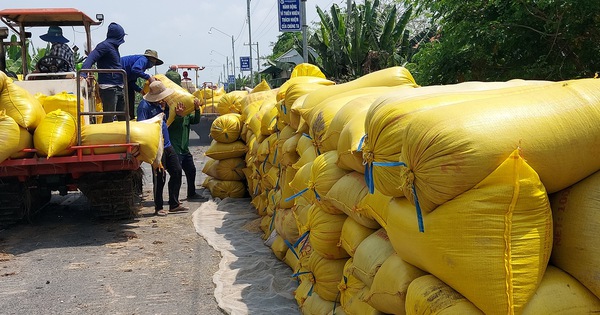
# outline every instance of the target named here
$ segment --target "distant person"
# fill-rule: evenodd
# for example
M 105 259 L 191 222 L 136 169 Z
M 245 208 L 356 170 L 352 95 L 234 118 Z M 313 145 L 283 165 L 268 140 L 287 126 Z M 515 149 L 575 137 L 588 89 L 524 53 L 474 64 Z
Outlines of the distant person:
M 155 50 L 147 49 L 143 55 L 130 55 L 121 57 L 121 63 L 123 68 L 127 74 L 127 81 L 129 113 L 130 120 L 135 120 L 135 92 L 141 93 L 143 89 L 136 84 L 139 77 L 150 82 L 154 82 L 155 78 L 144 72 L 155 66 L 162 65 L 163 61 L 158 58 L 158 54 Z
M 171 80 L 171 81 L 180 86 L 181 86 L 181 76 L 178 71 L 178 67 L 176 65 L 172 65 L 168 68 L 170 69 L 165 73 L 165 76 Z
M 52 44 L 50 50 L 46 53 L 46 57 L 53 57 L 60 58 L 67 62 L 65 66 L 61 65 L 61 61 L 58 60 L 54 61 L 48 61 L 58 67 L 58 72 L 75 72 L 74 59 L 74 51 L 66 44 L 70 41 L 63 36 L 62 29 L 58 26 L 50 26 L 46 34 L 41 35 L 40 38 L 45 41 Z M 38 65 L 38 69 L 38 70 L 42 71 L 39 67 L 43 67 L 47 65 Z
M 175 111 L 177 115 L 171 124 L 168 128 L 171 143 L 177 154 L 181 165 L 186 177 L 187 183 L 187 200 L 202 200 L 206 201 L 207 199 L 196 193 L 196 187 L 195 183 L 196 173 L 196 169 L 192 155 L 189 149 L 189 140 L 190 128 L 192 124 L 199 124 L 201 116 L 200 109 L 200 102 L 196 97 L 194 100 L 194 113 L 185 116 L 181 116 L 184 110 L 183 104 L 178 104 Z
M 119 46 L 124 43 L 125 30 L 119 24 L 112 22 L 108 27 L 107 38 L 96 46 L 89 54 L 87 58 L 82 65 L 82 69 L 91 69 L 95 63 L 98 69 L 122 69 Z M 124 85 L 122 73 L 98 73 L 99 94 L 102 101 L 104 112 L 124 111 L 124 104 L 123 89 Z M 113 122 L 113 114 L 104 114 L 102 122 L 104 123 Z M 83 76 L 90 80 L 94 76 L 88 76 L 84 72 Z M 117 119 L 125 120 L 124 115 L 119 115 Z
M 170 141 L 169 132 L 166 123 L 168 117 L 169 111 L 165 109 L 168 105 L 165 99 L 175 91 L 167 87 L 157 79 L 149 85 L 149 92 L 145 94 L 137 109 L 137 113 L 138 121 L 149 119 L 161 113 L 165 114 L 162 124 L 162 133 L 164 141 L 164 148 L 161 160 L 161 166 L 153 171 L 153 190 L 155 210 L 155 215 L 164 216 L 168 214 L 163 208 L 163 192 L 166 179 L 166 172 L 170 176 L 168 184 L 168 196 L 169 212 L 187 211 L 188 208 L 183 207 L 179 201 L 179 195 L 182 182 L 182 168 L 177 154 Z M 184 106 L 181 103 L 176 106 Z
M 193 82 L 191 78 L 188 77 L 188 73 L 187 71 L 183 71 L 183 77 L 181 80 L 181 86 L 186 89 L 189 93 L 193 93 L 196 91 L 196 87 Z

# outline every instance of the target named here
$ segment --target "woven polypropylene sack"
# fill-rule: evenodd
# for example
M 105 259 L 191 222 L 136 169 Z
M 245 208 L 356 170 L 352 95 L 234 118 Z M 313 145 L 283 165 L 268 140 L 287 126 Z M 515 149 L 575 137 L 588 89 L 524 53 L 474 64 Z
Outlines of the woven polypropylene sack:
M 573 185 L 552 195 L 550 200 L 553 214 L 554 232 L 554 240 L 551 259 L 552 264 L 569 273 L 596 295 L 600 298 L 600 278 L 598 267 L 600 263 L 600 171 Z
M 69 113 L 59 109 L 47 114 L 35 130 L 34 135 L 34 146 L 39 156 L 44 156 L 48 157 L 69 155 L 73 153 L 73 150 L 69 148 L 76 144 L 77 124 L 74 117 Z
M 417 87 L 413 77 L 407 69 L 403 67 L 392 67 L 385 69 L 370 73 L 352 81 L 327 87 L 310 93 L 304 102 L 304 108 L 312 108 L 330 96 L 362 88 L 371 87 L 399 86 L 404 85 L 412 87 Z
M 377 309 L 388 314 L 405 314 L 405 303 L 408 287 L 412 281 L 427 274 L 425 272 L 407 263 L 394 253 L 387 258 L 380 267 L 376 274 L 370 287 L 368 294 L 364 297 L 366 302 Z
M 570 275 L 556 267 L 549 265 L 539 286 L 536 292 L 521 314 L 525 315 L 546 314 L 550 315 L 571 314 L 592 314 L 600 312 L 600 300 L 578 281 Z
M 210 136 L 218 142 L 223 143 L 232 143 L 240 138 L 242 124 L 240 119 L 241 115 L 233 113 L 228 113 L 230 114 L 225 114 L 216 118 L 213 122 L 210 129 Z
M 407 262 L 435 276 L 449 285 L 487 314 L 521 313 L 523 308 L 535 293 L 548 263 L 552 246 L 552 219 L 548 196 L 536 173 L 515 150 L 501 165 L 479 184 L 429 213 L 423 213 L 421 226 L 415 208 L 405 199 L 396 199 L 390 204 L 386 229 L 391 242 L 398 255 Z
M 302 63 L 295 66 L 290 75 L 290 79 L 291 78 L 302 76 L 307 76 L 325 78 L 325 76 L 318 66 L 308 63 Z
M 450 106 L 468 101 L 478 100 L 483 103 L 485 99 L 496 97 L 506 97 L 527 91 L 541 91 L 552 82 L 528 81 L 495 82 L 469 82 L 458 84 L 423 87 L 415 89 L 397 89 L 392 93 L 384 95 L 375 101 L 369 109 L 365 121 L 365 136 L 361 148 L 364 159 L 364 167 L 371 168 L 375 188 L 390 196 L 399 197 L 404 195 L 401 185 L 400 179 L 402 168 L 398 163 L 404 142 L 404 132 L 414 113 L 426 111 L 436 111 L 441 107 Z M 461 116 L 463 112 L 455 112 L 454 116 Z M 472 106 L 478 106 L 475 102 Z
M 219 160 L 244 156 L 248 150 L 247 146 L 241 141 L 235 141 L 231 143 L 220 143 L 214 140 L 211 143 L 211 144 L 205 153 L 205 155 L 209 157 L 214 159 Z
M 444 282 L 432 275 L 425 275 L 416 279 L 410 283 L 406 292 L 406 296 L 405 307 L 407 315 L 419 315 L 423 314 L 438 315 L 452 315 L 456 314 L 467 315 L 483 315 L 484 313 L 480 310 L 467 299 Z
M 4 80 L 4 86 L 2 90 L 0 90 L 0 110 L 4 109 L 6 111 L 6 115 L 11 117 L 22 127 L 31 131 L 33 131 L 39 125 L 46 114 L 43 108 L 38 100 L 26 90 L 13 82 L 11 78 L 7 78 Z
M 479 101 L 466 102 L 415 114 L 410 120 L 403 137 L 404 143 L 400 159 L 407 166 L 401 168 L 400 181 L 405 196 L 412 200 L 415 194 L 421 207 L 426 212 L 470 189 L 492 172 L 516 148 L 521 148 L 523 156 L 537 173 L 549 193 L 564 189 L 600 169 L 600 123 L 600 79 L 582 79 L 555 83 L 539 90 Z
M 33 140 L 33 135 L 28 131 L 26 129 L 19 126 L 19 143 L 17 147 L 16 152 L 10 155 L 11 158 L 26 158 L 34 156 L 32 152 L 23 152 L 24 149 L 34 149 Z M 5 147 L 4 145 L 1 147 Z
M 162 116 L 142 121 L 133 121 L 129 122 L 130 142 L 139 144 L 139 151 L 138 160 L 151 164 L 161 160 L 164 144 L 162 136 Z M 126 134 L 127 136 L 126 122 L 122 121 L 103 124 L 91 124 L 82 127 L 82 145 L 122 144 L 126 143 Z M 100 148 L 94 149 L 94 154 L 122 153 L 128 150 L 124 147 L 110 147 L 108 148 Z M 91 154 L 90 150 L 84 150 L 84 154 Z
M 221 97 L 217 106 L 217 110 L 220 115 L 224 115 L 230 113 L 241 114 L 242 110 L 242 101 L 244 97 L 248 95 L 248 91 L 234 91 L 227 93 Z
M 314 291 L 325 300 L 332 301 L 336 301 L 336 298 L 339 292 L 338 285 L 343 273 L 343 269 L 347 259 L 328 259 L 313 251 L 310 257 L 308 267 L 314 276 Z
M 163 83 L 166 87 L 174 90 L 174 92 L 165 99 L 168 105 L 169 109 L 169 116 L 167 120 L 167 125 L 171 124 L 175 118 L 176 115 L 175 110 L 178 104 L 181 103 L 184 105 L 184 109 L 181 115 L 184 116 L 194 113 L 195 109 L 194 101 L 197 97 L 192 94 L 186 89 L 175 83 L 168 78 L 162 74 L 157 74 L 153 76 Z M 146 93 L 149 91 L 149 81 L 147 80 L 142 92 Z
M 363 198 L 368 195 L 368 189 L 365 183 L 363 174 L 356 172 L 350 172 L 342 177 L 332 186 L 327 194 L 321 198 L 323 202 L 334 207 L 355 220 L 360 224 L 371 229 L 377 229 L 381 226 L 377 221 L 366 212 L 357 210 L 359 209 L 358 205 Z
M 240 181 L 223 181 L 213 178 L 207 176 L 202 186 L 207 188 L 210 192 L 213 197 L 217 197 L 223 199 L 228 197 L 235 198 L 241 198 L 245 197 L 246 193 L 246 188 L 244 183 Z
M 241 158 L 229 158 L 231 159 L 215 160 L 210 160 L 206 162 L 202 170 L 202 172 L 210 176 L 220 180 L 239 181 L 244 180 L 245 176 L 243 170 L 245 166 L 245 161 Z
M 0 110 L 0 147 L 2 147 L 2 150 L 0 150 L 0 163 L 5 160 L 13 154 L 19 150 L 19 145 L 20 133 L 19 126 L 13 118 L 5 114 L 5 110 Z
M 345 214 L 340 214 L 336 215 L 328 213 L 318 206 L 310 208 L 308 216 L 308 224 L 310 232 L 309 237 L 313 250 L 323 257 L 329 259 L 340 259 L 350 257 L 348 253 L 342 248 L 339 242 L 343 225 L 347 217 Z

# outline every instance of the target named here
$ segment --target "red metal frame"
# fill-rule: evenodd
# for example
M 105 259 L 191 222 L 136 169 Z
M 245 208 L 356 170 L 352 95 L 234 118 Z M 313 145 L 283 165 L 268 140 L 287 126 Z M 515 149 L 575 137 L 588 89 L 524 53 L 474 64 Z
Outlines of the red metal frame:
M 69 174 L 75 179 L 86 173 L 125 170 L 135 170 L 139 168 L 141 162 L 134 157 L 132 153 L 133 148 L 139 146 L 139 143 L 117 144 L 74 146 L 70 148 L 76 150 L 75 155 L 48 158 L 44 157 L 40 157 L 17 159 L 9 159 L 0 163 L 0 178 L 5 177 L 17 177 L 22 181 L 31 176 L 40 175 L 46 175 Z M 114 148 L 121 147 L 126 148 L 126 152 L 105 154 L 95 154 L 93 150 L 103 148 Z M 25 149 L 24 152 L 36 152 L 36 149 Z M 83 150 L 90 150 L 91 154 L 84 154 Z

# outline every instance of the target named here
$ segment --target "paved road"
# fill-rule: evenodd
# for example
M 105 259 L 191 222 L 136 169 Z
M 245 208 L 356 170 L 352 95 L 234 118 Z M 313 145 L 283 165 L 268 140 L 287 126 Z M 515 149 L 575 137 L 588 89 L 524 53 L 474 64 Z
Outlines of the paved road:
M 196 233 L 191 219 L 193 211 L 161 217 L 153 217 L 153 204 L 151 195 L 152 181 L 148 175 L 144 188 L 144 207 L 139 218 L 129 221 L 106 222 L 93 220 L 86 206 L 85 199 L 78 192 L 62 196 L 54 195 L 51 204 L 29 222 L 0 231 L 0 314 L 223 314 L 213 296 L 214 287 L 212 276 L 217 269 L 221 257 Z M 202 155 L 206 144 L 194 132 L 191 136 L 199 174 L 197 188 L 204 177 L 200 173 L 204 159 Z M 186 203 L 193 210 L 200 206 L 198 202 Z M 181 191 L 184 198 L 185 185 Z

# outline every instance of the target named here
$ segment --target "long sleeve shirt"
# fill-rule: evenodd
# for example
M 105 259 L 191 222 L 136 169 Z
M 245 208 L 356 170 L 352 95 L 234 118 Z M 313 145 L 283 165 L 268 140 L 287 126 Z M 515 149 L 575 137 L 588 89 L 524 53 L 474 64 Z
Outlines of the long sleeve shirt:
M 123 68 L 127 74 L 128 84 L 133 87 L 135 91 L 139 92 L 143 89 L 136 84 L 137 79 L 141 78 L 148 80 L 151 76 L 144 71 L 154 66 L 145 55 L 130 55 L 121 57 L 121 63 Z
M 191 125 L 200 123 L 200 109 L 196 109 L 194 113 L 187 115 L 183 117 L 177 115 L 171 124 L 168 128 L 169 133 L 171 142 L 177 154 L 185 154 L 189 153 L 189 136 Z
M 137 109 L 137 121 L 141 121 L 146 120 L 152 118 L 161 113 L 165 114 L 163 118 L 162 124 L 161 129 L 162 127 L 162 133 L 164 141 L 164 149 L 172 145 L 170 140 L 168 128 L 166 122 L 168 118 L 169 111 L 167 109 L 166 111 L 162 109 L 159 103 L 152 103 L 142 99 Z

